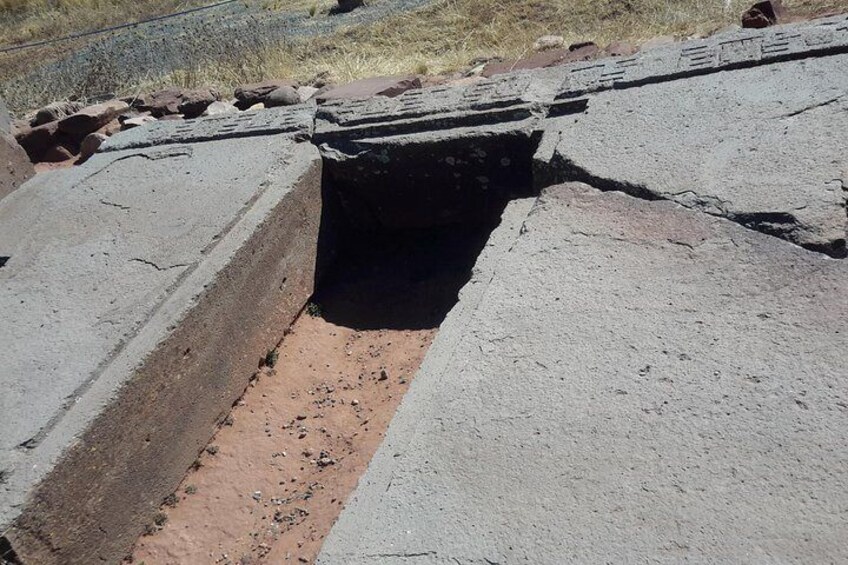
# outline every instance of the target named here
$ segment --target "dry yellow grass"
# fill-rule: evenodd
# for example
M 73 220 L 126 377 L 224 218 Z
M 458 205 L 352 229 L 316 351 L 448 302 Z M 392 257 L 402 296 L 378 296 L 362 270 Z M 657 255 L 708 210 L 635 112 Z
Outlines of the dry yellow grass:
M 207 3 L 203 0 L 152 0 L 146 1 L 114 0 L 0 0 L 0 45 L 9 45 L 67 35 L 151 17 Z
M 212 64 L 193 69 L 189 81 L 185 69 L 158 80 L 157 85 L 173 81 L 187 85 L 211 83 L 226 87 L 241 81 L 277 77 L 307 79 L 320 72 L 328 72 L 335 80 L 346 81 L 375 75 L 404 73 L 439 74 L 464 69 L 476 58 L 497 56 L 515 58 L 528 54 L 534 41 L 544 34 L 564 35 L 566 42 L 590 40 L 602 45 L 615 40 L 641 41 L 664 34 L 682 37 L 708 33 L 737 22 L 750 0 L 438 0 L 423 10 L 393 16 L 370 26 L 343 30 L 329 37 L 316 38 L 265 49 L 260 65 L 240 70 L 233 82 L 233 68 Z M 794 14 L 803 17 L 829 11 L 848 11 L 848 0 L 807 0 L 799 2 L 784 2 Z
M 688 36 L 707 33 L 739 21 L 740 15 L 752 0 L 437 0 L 425 8 L 392 16 L 371 25 L 341 30 L 328 36 L 274 43 L 263 41 L 224 55 L 215 61 L 184 65 L 157 76 L 142 75 L 118 77 L 105 87 L 126 94 L 172 85 L 188 87 L 211 85 L 226 89 L 242 83 L 271 78 L 309 79 L 319 73 L 328 73 L 332 79 L 341 82 L 369 76 L 406 73 L 439 74 L 464 69 L 476 58 L 497 56 L 515 58 L 527 54 L 538 37 L 548 34 L 563 35 L 567 42 L 590 40 L 602 45 L 614 40 L 642 41 L 660 35 Z M 142 8 L 125 0 L 0 0 L 4 3 L 25 2 L 57 2 L 76 18 L 80 17 L 72 6 L 111 6 L 122 13 L 122 21 L 145 16 L 136 12 Z M 254 2 L 269 10 L 301 10 L 321 19 L 336 0 L 243 0 Z M 6 91 L 7 96 L 17 109 L 32 107 L 50 100 L 84 92 L 51 92 L 50 85 L 27 85 L 28 91 L 18 96 Z M 825 12 L 848 11 L 848 0 L 785 0 L 784 4 L 796 15 L 803 17 Z M 155 0 L 143 3 L 159 9 L 185 7 L 196 0 Z M 15 62 L 6 59 L 0 80 L 9 80 L 14 74 Z M 63 33 L 76 31 L 65 26 Z M 136 6 L 127 13 L 124 6 Z M 370 0 L 374 2 L 389 2 L 394 0 Z

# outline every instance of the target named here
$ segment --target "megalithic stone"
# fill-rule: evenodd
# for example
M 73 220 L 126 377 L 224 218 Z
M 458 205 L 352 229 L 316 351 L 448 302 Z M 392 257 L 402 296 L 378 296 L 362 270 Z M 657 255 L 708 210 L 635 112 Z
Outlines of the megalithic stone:
M 11 133 L 11 118 L 4 102 L 0 98 L 0 199 L 17 189 L 27 180 L 34 175 L 34 168 L 25 151 L 20 147 Z

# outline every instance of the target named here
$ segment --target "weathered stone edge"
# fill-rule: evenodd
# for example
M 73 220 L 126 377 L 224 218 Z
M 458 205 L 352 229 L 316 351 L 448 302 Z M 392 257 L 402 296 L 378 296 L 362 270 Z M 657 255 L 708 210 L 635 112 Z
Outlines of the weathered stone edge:
M 632 88 L 648 84 L 789 60 L 848 52 L 848 14 L 813 21 L 758 30 L 741 30 L 646 51 L 630 57 L 619 57 L 496 76 L 470 86 L 443 86 L 406 92 L 395 98 L 378 97 L 330 102 L 318 107 L 306 104 L 256 112 L 196 119 L 190 122 L 163 121 L 116 136 L 104 143 L 100 151 L 112 151 L 166 144 L 205 141 L 224 138 L 287 133 L 320 140 L 347 139 L 426 132 L 457 127 L 476 126 L 524 120 L 531 115 L 560 114 L 580 110 L 578 98 L 603 90 Z
M 193 458 L 208 440 L 212 427 L 190 428 L 167 426 L 167 419 L 184 417 L 186 397 L 205 414 L 204 423 L 220 420 L 246 385 L 246 378 L 256 366 L 256 359 L 280 338 L 276 330 L 291 323 L 312 291 L 316 252 L 313 247 L 301 259 L 303 275 L 289 276 L 284 289 L 292 295 L 280 309 L 270 309 L 263 303 L 283 290 L 277 278 L 256 275 L 269 272 L 268 264 L 275 263 L 288 251 L 302 253 L 290 233 L 317 235 L 320 205 L 321 162 L 317 149 L 309 144 L 295 144 L 291 155 L 283 156 L 291 174 L 281 176 L 249 207 L 214 248 L 172 291 L 145 326 L 113 357 L 83 398 L 69 406 L 59 424 L 22 461 L 16 462 L 0 501 L 8 529 L 0 530 L 0 540 L 6 538 L 24 563 L 71 563 L 69 555 L 77 555 L 82 563 L 104 560 L 116 563 L 157 509 L 163 497 L 173 491 Z M 86 475 L 78 470 L 112 465 L 95 459 L 124 458 L 127 451 L 149 449 L 151 445 L 164 447 L 170 455 L 151 459 L 159 466 L 141 480 L 130 480 L 118 472 L 88 489 L 134 489 L 134 506 L 117 511 L 111 504 L 124 496 L 98 496 L 99 509 L 72 508 L 87 497 L 72 494 L 73 489 L 87 488 L 75 478 Z M 216 356 L 202 354 L 209 346 L 199 329 L 218 323 L 233 326 L 219 334 L 226 337 L 245 330 L 244 317 L 259 321 L 244 337 L 240 349 L 227 356 L 234 363 L 220 387 L 195 387 L 217 373 L 201 363 L 187 363 L 181 352 L 188 345 L 200 360 Z M 166 412 L 160 419 L 145 420 L 144 412 L 157 387 L 177 372 L 184 373 L 173 392 L 159 402 Z M 148 427 L 131 425 L 132 417 L 157 423 L 154 428 L 175 431 L 170 442 L 146 442 L 143 436 Z M 292 224 L 290 218 L 314 218 L 307 232 L 300 220 Z M 119 466 L 121 472 L 138 472 L 130 466 Z M 224 350 L 228 344 L 213 344 L 211 349 Z M 68 437 L 79 438 L 74 445 L 67 446 Z M 65 542 L 58 548 L 51 541 L 60 538 Z M 200 401 L 201 393 L 218 396 Z M 95 550 L 105 552 L 87 560 Z M 67 516 L 79 517 L 69 522 Z

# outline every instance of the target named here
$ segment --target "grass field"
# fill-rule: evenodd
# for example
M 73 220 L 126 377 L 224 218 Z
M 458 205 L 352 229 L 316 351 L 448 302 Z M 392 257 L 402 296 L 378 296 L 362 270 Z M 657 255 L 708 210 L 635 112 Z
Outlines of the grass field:
M 222 57 L 179 66 L 154 76 L 127 75 L 110 81 L 109 88 L 126 93 L 169 85 L 187 86 L 214 85 L 226 89 L 243 82 L 282 77 L 307 79 L 323 71 L 339 82 L 362 77 L 397 73 L 442 74 L 465 68 L 477 57 L 519 57 L 529 52 L 535 39 L 544 34 L 563 35 L 567 42 L 589 40 L 602 44 L 621 39 L 639 42 L 662 34 L 683 37 L 707 33 L 737 22 L 751 0 L 437 0 L 421 10 L 396 14 L 371 25 L 342 29 L 328 35 L 284 42 L 248 41 L 232 47 L 220 45 Z M 201 0 L 154 0 L 142 3 L 125 0 L 0 0 L 0 44 L 32 40 L 119 23 L 197 5 Z M 29 85 L 19 94 L 5 87 L 5 95 L 17 111 L 72 94 L 65 86 Z M 243 0 L 268 11 L 296 10 L 323 19 L 334 0 Z M 848 12 L 848 0 L 787 0 L 783 3 L 797 16 L 806 17 L 827 12 Z M 23 52 L 0 59 L 0 81 L 8 84 L 28 66 L 34 54 Z M 202 41 L 214 43 L 214 33 Z

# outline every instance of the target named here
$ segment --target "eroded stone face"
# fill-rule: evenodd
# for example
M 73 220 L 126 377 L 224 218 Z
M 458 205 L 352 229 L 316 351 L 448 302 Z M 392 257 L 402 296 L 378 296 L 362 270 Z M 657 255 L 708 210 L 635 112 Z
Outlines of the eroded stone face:
M 12 135 L 0 132 L 0 200 L 21 186 L 27 180 L 33 176 L 34 172 L 33 166 L 24 150 L 16 141 Z
M 732 220 L 749 227 L 837 257 L 844 257 L 847 220 L 845 205 L 848 157 L 840 132 L 848 131 L 848 55 L 779 63 L 751 69 L 718 73 L 624 90 L 611 90 L 592 96 L 586 111 L 555 120 L 558 127 L 547 126 L 538 166 L 554 178 L 582 180 L 601 187 L 666 200 Z
M 5 349 L 0 407 L 6 421 L 0 429 L 0 458 L 4 487 L 0 493 L 0 515 L 3 533 L 25 563 L 118 562 L 165 497 L 173 490 L 196 455 L 196 448 L 208 441 L 215 422 L 240 395 L 259 358 L 275 345 L 312 292 L 321 204 L 321 165 L 317 149 L 285 135 L 168 145 L 99 153 L 77 168 L 40 175 L 0 203 L 0 254 L 6 259 L 0 270 L 0 303 L 5 314 L 0 336 Z
M 445 323 L 368 470 L 325 543 L 318 564 L 421 563 L 614 563 L 659 561 L 736 562 L 762 558 L 790 563 L 845 561 L 848 520 L 840 510 L 846 503 L 845 442 L 841 439 L 848 385 L 844 379 L 848 265 L 720 218 L 661 201 L 650 201 L 574 183 L 546 189 L 528 212 L 519 201 L 507 215 L 474 269 L 475 275 Z
M 14 138 L 11 131 L 11 117 L 1 98 L 0 101 L 0 199 L 11 193 L 19 187 L 35 173 L 27 154 Z

